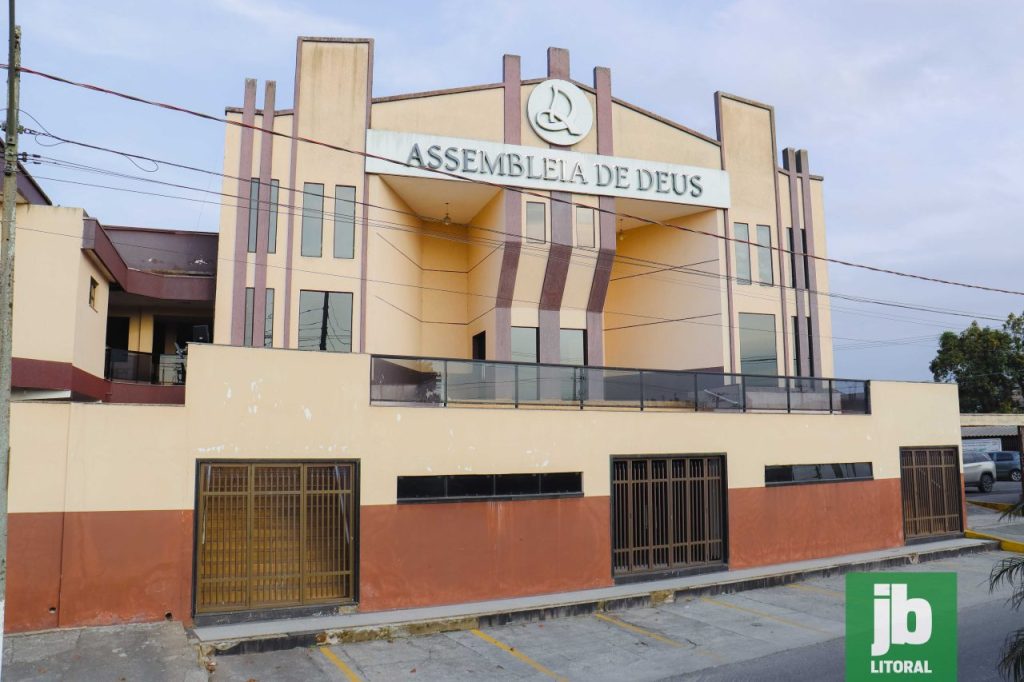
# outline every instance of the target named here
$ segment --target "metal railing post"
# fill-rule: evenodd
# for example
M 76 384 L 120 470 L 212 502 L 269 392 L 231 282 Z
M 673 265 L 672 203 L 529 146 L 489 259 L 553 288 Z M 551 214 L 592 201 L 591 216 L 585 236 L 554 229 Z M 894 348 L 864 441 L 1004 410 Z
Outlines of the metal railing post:
M 519 365 L 514 363 L 514 407 L 517 408 L 519 407 Z
M 640 410 L 644 412 L 645 406 L 645 391 L 644 374 L 643 370 L 640 370 Z
M 694 411 L 697 412 L 699 411 L 699 375 L 695 373 L 691 376 L 693 376 L 694 391 L 693 393 L 694 397 Z
M 443 361 L 442 381 L 443 385 L 443 406 L 447 408 L 448 402 L 448 361 L 447 359 Z
M 746 388 L 745 383 L 746 375 L 739 375 L 740 384 L 740 399 L 741 411 L 745 413 L 747 411 Z
M 577 388 L 580 410 L 584 410 L 584 368 L 580 367 L 574 368 L 574 384 Z
M 833 396 L 833 385 L 834 383 L 832 379 L 829 379 L 828 382 L 829 407 L 830 414 L 834 413 Z
M 787 403 L 787 414 L 792 413 L 792 390 L 791 381 L 789 377 L 784 378 L 785 383 Z

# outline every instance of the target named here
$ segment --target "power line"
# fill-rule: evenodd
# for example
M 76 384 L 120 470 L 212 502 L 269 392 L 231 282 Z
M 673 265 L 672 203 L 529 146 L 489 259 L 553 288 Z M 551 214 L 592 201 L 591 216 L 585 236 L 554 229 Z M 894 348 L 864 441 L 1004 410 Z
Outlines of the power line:
M 861 303 L 998 322 L 1001 318 L 965 311 L 960 311 L 903 302 L 874 299 L 831 291 L 801 290 L 784 283 L 780 273 L 779 283 L 758 285 L 812 293 L 857 303 Z M 616 253 L 612 258 L 622 264 L 638 267 L 659 267 L 650 273 L 635 273 L 614 278 L 615 281 L 641 276 L 646 276 L 659 281 L 671 281 L 654 276 L 661 272 L 670 271 L 745 284 L 752 284 L 748 280 L 733 276 L 697 270 L 691 266 L 700 264 L 670 264 Z M 67 167 L 85 172 L 94 172 L 134 180 L 165 185 L 181 189 L 212 194 L 235 200 L 236 195 L 117 172 L 79 164 L 67 164 Z M 505 242 L 431 233 L 402 224 L 367 218 L 368 224 L 463 243 L 481 242 L 497 248 L 503 247 Z M 189 197 L 146 192 L 124 188 L 39 176 L 41 179 L 168 198 L 241 209 L 246 207 L 224 202 L 207 202 Z M 550 255 L 546 247 L 533 246 L 525 242 L 520 246 L 524 251 L 531 250 L 542 256 L 558 261 L 577 262 L 596 262 L 597 256 L 573 249 L 568 258 Z M 281 215 L 301 216 L 302 209 L 292 204 L 271 203 L 257 198 L 256 204 L 269 204 Z M 440 219 L 361 202 L 353 202 L 364 206 L 390 210 L 413 216 L 424 222 L 440 222 Z M 39 157 L 27 159 L 31 163 L 53 163 L 58 166 L 67 162 Z M 740 288 L 733 291 L 738 295 L 769 300 L 750 291 Z M 337 213 L 321 210 L 316 213 L 324 217 L 339 217 Z M 472 229 L 503 234 L 496 230 L 467 224 Z M 237 177 L 198 169 L 199 171 L 230 178 Z M 850 310 L 832 305 L 833 310 L 846 311 Z M 700 286 L 693 283 L 686 283 L 687 286 Z M 281 206 L 290 210 L 281 212 Z M 880 316 L 883 320 L 894 318 Z M 138 158 L 151 159 L 134 155 Z
M 748 240 L 742 240 L 722 234 L 713 233 L 622 212 L 588 206 L 541 193 L 475 178 L 468 178 L 447 170 L 415 166 L 407 162 L 349 148 L 300 135 L 292 135 L 221 116 L 211 115 L 181 106 L 149 99 L 88 83 L 75 81 L 59 76 L 19 65 L 18 71 L 60 83 L 188 115 L 206 120 L 249 129 L 274 136 L 323 147 L 329 149 L 432 173 L 453 179 L 515 192 L 573 206 L 580 206 L 617 217 L 639 220 L 646 224 L 656 224 L 694 234 L 707 236 L 729 242 L 741 243 L 756 247 L 766 248 L 790 255 L 797 255 L 824 262 L 885 274 L 934 283 L 1019 296 L 1024 296 L 1024 292 L 915 274 L 814 254 L 797 254 L 780 246 L 763 246 Z M 0 68 L 8 68 L 8 64 L 0 64 Z

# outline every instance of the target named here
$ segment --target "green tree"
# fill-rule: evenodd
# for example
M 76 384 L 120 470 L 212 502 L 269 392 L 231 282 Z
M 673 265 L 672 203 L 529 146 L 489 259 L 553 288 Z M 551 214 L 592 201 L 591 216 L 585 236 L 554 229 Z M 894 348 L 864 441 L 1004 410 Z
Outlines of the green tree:
M 955 381 L 958 385 L 961 413 L 1002 413 L 1015 411 L 1013 397 L 1015 388 L 1020 387 L 1024 374 L 1024 319 L 1011 315 L 1003 330 L 980 326 L 975 322 L 958 334 L 954 332 L 944 332 L 939 339 L 939 349 L 929 367 L 936 381 L 947 382 Z M 1012 324 L 1018 329 L 1016 340 L 1013 333 L 1004 329 Z
M 1024 604 L 1024 556 L 1015 556 L 1000 560 L 992 567 L 989 579 L 990 591 L 994 591 L 999 585 L 1004 584 L 1011 588 L 1011 594 L 1007 601 L 1016 611 Z M 1024 679 L 1024 627 L 1009 634 L 1004 641 L 1001 660 L 998 665 L 1000 672 L 1009 679 L 1016 680 Z M 1024 516 L 1024 500 L 1020 500 L 1000 518 L 1018 520 Z

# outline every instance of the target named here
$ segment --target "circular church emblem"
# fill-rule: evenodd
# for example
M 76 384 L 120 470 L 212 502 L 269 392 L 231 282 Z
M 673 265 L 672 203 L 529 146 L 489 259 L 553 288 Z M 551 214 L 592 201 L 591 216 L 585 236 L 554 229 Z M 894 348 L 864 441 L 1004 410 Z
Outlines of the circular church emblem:
M 527 116 L 534 131 L 543 139 L 552 144 L 563 146 L 572 146 L 587 136 L 593 127 L 593 112 L 589 101 L 583 91 L 575 85 L 565 80 L 554 79 L 541 82 L 532 92 L 527 103 Z

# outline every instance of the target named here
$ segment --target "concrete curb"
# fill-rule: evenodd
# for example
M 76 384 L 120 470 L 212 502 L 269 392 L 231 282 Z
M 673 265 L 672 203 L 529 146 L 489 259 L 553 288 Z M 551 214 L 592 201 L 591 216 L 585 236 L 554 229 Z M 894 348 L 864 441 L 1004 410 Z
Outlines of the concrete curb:
M 645 591 L 642 584 L 637 583 L 638 593 L 610 599 L 597 599 L 548 604 L 540 606 L 496 611 L 455 617 L 419 620 L 379 625 L 354 626 L 335 629 L 289 632 L 243 639 L 197 642 L 201 658 L 208 659 L 214 655 L 229 655 L 272 651 L 300 647 L 383 640 L 538 621 L 603 612 L 655 606 L 680 599 L 731 593 L 790 584 L 801 580 L 839 575 L 855 571 L 868 571 L 916 564 L 995 550 L 999 547 L 1000 539 L 967 535 L 992 542 L 965 547 L 944 548 L 864 561 L 857 561 L 732 580 L 725 573 L 721 582 L 697 586 Z
M 1008 503 L 1003 503 L 967 500 L 969 504 L 1002 512 L 1010 511 L 1015 505 Z
M 1011 552 L 1020 553 L 1024 553 L 1024 542 L 1011 540 L 994 535 L 971 530 L 965 531 L 965 537 L 975 539 L 992 540 L 1000 543 L 1000 549 Z

